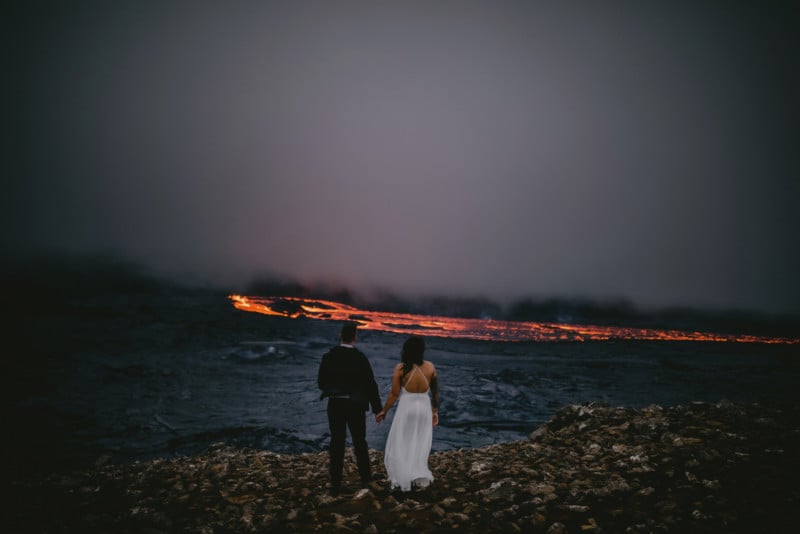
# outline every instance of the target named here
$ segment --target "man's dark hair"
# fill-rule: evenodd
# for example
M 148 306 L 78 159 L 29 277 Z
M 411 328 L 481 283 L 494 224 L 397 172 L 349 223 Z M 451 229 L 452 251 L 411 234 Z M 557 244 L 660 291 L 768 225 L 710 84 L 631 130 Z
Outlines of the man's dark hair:
M 353 322 L 349 322 L 344 324 L 341 330 L 341 340 L 346 343 L 354 341 L 356 337 L 357 324 Z

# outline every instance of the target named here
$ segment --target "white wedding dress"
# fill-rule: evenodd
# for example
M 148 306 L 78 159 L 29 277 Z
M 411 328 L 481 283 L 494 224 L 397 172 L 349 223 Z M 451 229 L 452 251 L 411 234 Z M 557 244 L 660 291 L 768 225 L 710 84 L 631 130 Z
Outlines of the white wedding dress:
M 392 489 L 398 488 L 403 491 L 410 491 L 413 485 L 420 488 L 428 486 L 434 479 L 428 467 L 428 460 L 432 443 L 432 410 L 428 393 L 430 389 L 429 384 L 427 391 L 419 393 L 411 393 L 402 386 L 397 409 L 388 436 L 385 448 L 384 463 Z M 416 365 L 413 371 L 423 374 Z

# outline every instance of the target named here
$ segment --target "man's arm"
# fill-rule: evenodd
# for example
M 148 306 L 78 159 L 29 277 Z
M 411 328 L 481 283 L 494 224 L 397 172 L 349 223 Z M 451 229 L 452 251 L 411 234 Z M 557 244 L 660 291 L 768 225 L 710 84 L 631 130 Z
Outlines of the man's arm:
M 368 386 L 367 384 L 368 392 L 368 397 L 373 413 L 376 414 L 381 411 L 381 402 L 379 390 L 371 365 L 365 355 L 364 359 L 366 364 L 366 371 Z
M 330 371 L 329 356 L 327 352 L 322 358 L 318 372 L 318 386 L 323 392 L 330 387 Z

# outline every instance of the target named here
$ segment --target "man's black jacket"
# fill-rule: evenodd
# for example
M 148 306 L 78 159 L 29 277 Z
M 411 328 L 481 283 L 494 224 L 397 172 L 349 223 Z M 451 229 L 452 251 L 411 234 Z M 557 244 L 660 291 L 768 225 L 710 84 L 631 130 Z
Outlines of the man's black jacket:
M 340 345 L 332 349 L 323 355 L 318 374 L 318 386 L 322 391 L 321 398 L 333 395 L 350 395 L 351 401 L 360 405 L 365 412 L 371 404 L 373 413 L 378 413 L 382 407 L 378 387 L 370 364 L 366 356 L 356 348 L 345 347 Z

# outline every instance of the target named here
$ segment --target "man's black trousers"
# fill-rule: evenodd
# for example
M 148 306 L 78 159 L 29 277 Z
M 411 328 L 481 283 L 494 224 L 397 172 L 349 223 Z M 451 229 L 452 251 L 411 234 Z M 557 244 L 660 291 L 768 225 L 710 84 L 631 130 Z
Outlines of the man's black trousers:
M 333 487 L 338 488 L 341 484 L 343 468 L 346 434 L 346 427 L 349 427 L 361 481 L 362 487 L 366 486 L 371 478 L 371 472 L 366 437 L 366 423 L 365 412 L 362 407 L 346 399 L 330 398 L 327 410 L 331 440 L 329 450 L 330 462 L 329 466 L 331 483 Z

